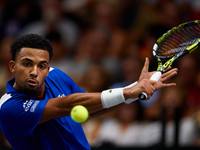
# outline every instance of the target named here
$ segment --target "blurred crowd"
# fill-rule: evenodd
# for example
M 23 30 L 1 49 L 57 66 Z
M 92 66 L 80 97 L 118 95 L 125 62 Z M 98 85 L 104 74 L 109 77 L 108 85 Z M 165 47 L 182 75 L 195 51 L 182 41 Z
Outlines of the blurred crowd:
M 49 39 L 52 44 L 54 51 L 54 55 L 51 61 L 50 65 L 60 69 L 67 73 L 79 86 L 89 92 L 98 92 L 110 88 L 123 87 L 138 80 L 146 56 L 150 59 L 150 71 L 156 70 L 157 66 L 157 62 L 152 55 L 152 48 L 157 39 L 164 33 L 173 27 L 185 22 L 196 20 L 200 20 L 200 0 L 27 0 L 0 0 L 0 95 L 2 96 L 6 90 L 6 81 L 13 77 L 8 68 L 8 63 L 11 57 L 9 52 L 10 46 L 14 39 L 22 35 L 29 33 L 34 33 L 42 35 Z M 200 70 L 199 64 L 200 53 L 197 51 L 182 58 L 173 66 L 179 69 L 177 76 L 172 79 L 178 86 L 170 88 L 165 88 L 155 92 L 152 98 L 148 101 L 136 101 L 131 104 L 122 107 L 108 114 L 94 118 L 89 118 L 86 122 L 82 124 L 87 138 L 92 148 L 116 147 L 125 148 L 135 147 L 139 148 L 154 147 L 200 147 Z M 0 148 L 11 148 L 0 131 Z

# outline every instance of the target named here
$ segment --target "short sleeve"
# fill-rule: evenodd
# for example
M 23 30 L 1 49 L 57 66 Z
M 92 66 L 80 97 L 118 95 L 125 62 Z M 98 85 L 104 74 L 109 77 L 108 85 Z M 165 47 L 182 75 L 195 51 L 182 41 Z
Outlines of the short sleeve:
M 36 100 L 28 99 L 30 100 L 24 99 L 19 99 L 16 97 L 12 97 L 4 103 L 1 107 L 1 110 L 0 115 L 1 115 L 0 119 L 2 128 L 4 128 L 4 131 L 8 133 L 5 134 L 9 135 L 11 133 L 13 134 L 9 136 L 15 136 L 12 138 L 16 138 L 18 135 L 23 136 L 31 136 L 35 128 L 39 122 L 41 118 L 47 102 L 49 100 Z

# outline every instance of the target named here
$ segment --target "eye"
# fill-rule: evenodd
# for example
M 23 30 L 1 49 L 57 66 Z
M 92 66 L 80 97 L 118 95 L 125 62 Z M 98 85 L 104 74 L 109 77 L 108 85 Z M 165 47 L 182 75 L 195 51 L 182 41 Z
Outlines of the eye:
M 45 69 L 47 67 L 44 65 L 39 65 L 40 70 L 41 69 Z
M 28 67 L 32 64 L 28 63 L 24 63 L 25 68 L 26 67 Z

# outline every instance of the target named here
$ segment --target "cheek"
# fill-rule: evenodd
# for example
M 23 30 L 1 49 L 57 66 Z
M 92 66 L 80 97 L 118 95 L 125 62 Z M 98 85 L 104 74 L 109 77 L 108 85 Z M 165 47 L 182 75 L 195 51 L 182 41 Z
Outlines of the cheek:
M 15 71 L 14 75 L 15 77 L 15 81 L 22 87 L 24 87 L 25 81 L 27 77 L 26 76 L 24 72 L 20 71 Z
M 18 68 L 20 67 L 15 67 L 15 71 L 14 72 L 16 77 L 20 78 L 24 78 L 26 75 L 28 71 L 26 68 L 26 70 L 22 69 Z

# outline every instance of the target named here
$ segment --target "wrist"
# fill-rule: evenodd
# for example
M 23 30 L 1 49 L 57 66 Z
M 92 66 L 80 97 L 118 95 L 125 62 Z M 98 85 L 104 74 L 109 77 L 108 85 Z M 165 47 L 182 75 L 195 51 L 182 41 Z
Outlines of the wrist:
M 123 91 L 126 105 L 127 104 L 129 104 L 134 101 L 138 100 L 138 96 L 136 95 L 134 99 L 133 96 L 133 95 L 131 90 L 129 89 L 124 89 Z
M 133 83 L 125 87 L 124 86 L 123 94 L 125 98 L 125 103 L 128 104 L 129 104 L 134 101 L 138 100 L 138 98 L 137 94 L 135 98 L 133 98 L 132 90 L 130 89 L 128 89 L 136 85 L 138 82 L 137 81 Z
M 106 90 L 101 93 L 101 100 L 103 108 L 108 108 L 112 107 L 121 103 L 124 103 L 125 101 L 124 95 L 123 92 L 123 88 L 115 88 L 117 89 L 112 89 Z
M 135 82 L 123 88 L 118 88 L 106 90 L 101 93 L 101 100 L 103 108 L 108 108 L 112 107 L 121 103 L 125 103 L 128 104 L 138 99 L 139 98 L 131 99 L 132 95 L 130 90 L 132 90 L 128 88 L 130 88 L 137 84 L 137 82 Z M 128 100 L 125 100 L 126 99 Z
M 123 90 L 124 88 L 123 92 L 125 99 L 128 99 L 133 97 L 132 94 L 131 89 L 130 88 L 136 85 L 138 82 L 137 81 L 129 85 L 124 87 Z

